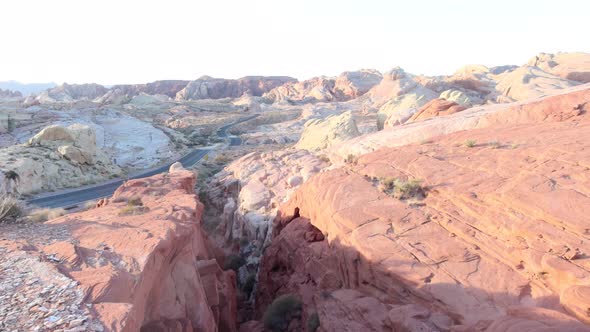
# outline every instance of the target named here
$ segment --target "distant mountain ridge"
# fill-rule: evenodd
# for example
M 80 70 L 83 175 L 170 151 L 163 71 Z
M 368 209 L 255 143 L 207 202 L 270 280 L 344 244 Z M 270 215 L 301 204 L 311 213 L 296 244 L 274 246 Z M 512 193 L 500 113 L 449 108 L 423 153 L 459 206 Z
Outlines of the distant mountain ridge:
M 27 96 L 33 94 L 37 94 L 46 90 L 53 88 L 57 86 L 57 84 L 53 82 L 47 83 L 31 83 L 29 84 L 11 80 L 12 81 L 0 81 L 0 89 L 20 92 L 22 95 Z

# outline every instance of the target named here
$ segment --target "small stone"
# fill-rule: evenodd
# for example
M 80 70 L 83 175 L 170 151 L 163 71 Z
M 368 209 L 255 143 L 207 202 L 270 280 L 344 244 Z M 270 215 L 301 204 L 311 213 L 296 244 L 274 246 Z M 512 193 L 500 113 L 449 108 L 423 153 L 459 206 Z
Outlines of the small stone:
M 68 326 L 69 328 L 73 328 L 81 326 L 84 323 L 85 319 L 73 319 L 75 320 L 71 320 Z

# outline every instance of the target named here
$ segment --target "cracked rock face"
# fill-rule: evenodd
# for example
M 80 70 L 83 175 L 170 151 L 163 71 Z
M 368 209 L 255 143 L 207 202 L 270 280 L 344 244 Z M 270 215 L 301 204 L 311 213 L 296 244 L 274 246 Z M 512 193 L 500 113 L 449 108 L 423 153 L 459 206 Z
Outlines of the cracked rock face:
M 194 194 L 195 174 L 177 167 L 169 173 L 148 178 L 129 181 L 117 190 L 112 199 L 101 207 L 59 218 L 40 225 L 32 225 L 24 235 L 4 230 L 0 248 L 4 253 L 0 259 L 0 265 L 4 272 L 15 272 L 20 260 L 10 256 L 21 255 L 27 260 L 44 262 L 31 270 L 21 283 L 37 285 L 49 292 L 60 285 L 62 279 L 71 293 L 55 290 L 56 297 L 42 297 L 48 304 L 39 303 L 37 309 L 31 314 L 22 309 L 14 319 L 20 323 L 11 327 L 25 327 L 30 316 L 37 317 L 36 311 L 51 313 L 39 316 L 44 327 L 68 329 L 83 326 L 79 331 L 90 331 L 96 325 L 95 331 L 136 331 L 145 330 L 172 331 L 236 331 L 235 275 L 233 271 L 222 271 L 215 257 L 215 253 L 201 227 L 202 205 Z M 7 287 L 4 280 L 0 278 L 0 287 Z M 65 312 L 71 302 L 73 306 L 70 313 Z M 6 308 L 0 306 L 0 313 L 6 312 Z M 1 297 L 0 304 L 8 303 Z M 71 321 L 67 315 L 74 315 Z
M 279 210 L 273 229 L 273 240 L 262 258 L 257 291 L 257 311 L 259 318 L 274 298 L 284 294 L 295 294 L 303 303 L 303 314 L 289 326 L 304 326 L 313 313 L 317 313 L 323 329 L 349 331 L 362 330 L 395 331 L 399 329 L 433 331 L 510 331 L 517 327 L 519 331 L 586 331 L 589 320 L 584 310 L 590 303 L 588 284 L 590 269 L 586 257 L 589 251 L 587 218 L 590 196 L 587 183 L 590 176 L 590 118 L 584 106 L 571 106 L 580 98 L 588 100 L 587 90 L 579 90 L 505 109 L 503 116 L 515 120 L 442 136 L 424 144 L 379 149 L 359 157 L 357 163 L 317 174 L 300 187 Z M 399 199 L 384 189 L 382 179 L 420 179 L 426 196 Z M 466 147 L 465 140 L 472 140 L 477 143 Z M 523 116 L 528 116 L 527 126 L 522 126 Z

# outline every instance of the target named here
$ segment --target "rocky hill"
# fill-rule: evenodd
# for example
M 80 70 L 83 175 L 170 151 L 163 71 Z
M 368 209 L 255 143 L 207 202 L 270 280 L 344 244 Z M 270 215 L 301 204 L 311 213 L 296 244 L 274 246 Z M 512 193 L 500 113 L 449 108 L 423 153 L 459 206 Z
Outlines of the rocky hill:
M 231 98 L 238 98 L 245 94 L 256 96 L 262 96 L 262 94 L 286 83 L 297 81 L 289 77 L 273 77 L 251 76 L 245 77 L 235 80 L 213 78 L 208 76 L 204 76 L 194 81 L 192 81 L 183 89 L 176 94 L 176 100 L 212 99 Z

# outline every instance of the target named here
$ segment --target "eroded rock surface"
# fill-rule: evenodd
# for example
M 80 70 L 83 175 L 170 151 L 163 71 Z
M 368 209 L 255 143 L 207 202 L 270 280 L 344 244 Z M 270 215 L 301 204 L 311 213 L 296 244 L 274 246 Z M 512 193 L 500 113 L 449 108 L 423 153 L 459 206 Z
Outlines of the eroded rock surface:
M 330 116 L 323 120 L 317 119 L 306 122 L 302 135 L 295 147 L 299 149 L 303 149 L 311 151 L 319 151 L 338 144 L 360 135 L 357 127 L 351 112 L 345 112 L 336 116 Z
M 196 179 L 193 173 L 177 167 L 169 173 L 148 178 L 129 181 L 117 190 L 113 197 L 102 207 L 62 217 L 40 225 L 30 225 L 25 233 L 16 228 L 4 228 L 0 242 L 0 266 L 5 274 L 13 271 L 15 262 L 37 261 L 38 267 L 28 271 L 27 284 L 23 278 L 16 283 L 15 294 L 23 292 L 23 306 L 39 295 L 42 302 L 31 302 L 33 310 L 20 310 L 4 322 L 16 322 L 6 328 L 21 328 L 34 331 L 34 324 L 40 324 L 43 330 L 65 329 L 82 326 L 81 331 L 236 331 L 235 275 L 233 271 L 223 271 L 217 262 L 215 252 L 201 226 L 202 205 L 195 196 L 194 187 Z M 58 295 L 51 297 L 23 291 L 40 285 L 50 290 L 61 286 L 66 285 Z M 0 307 L 0 315 L 6 312 L 6 307 Z M 0 285 L 5 286 L 4 278 L 0 278 Z M 0 305 L 6 304 L 1 297 Z
M 382 149 L 359 157 L 355 164 L 317 174 L 299 188 L 279 210 L 273 229 L 274 237 L 262 260 L 257 291 L 257 309 L 260 316 L 273 299 L 282 294 L 295 294 L 303 303 L 302 317 L 288 326 L 304 326 L 313 313 L 318 313 L 322 330 L 427 331 L 588 331 L 588 318 L 584 310 L 590 302 L 589 282 L 590 276 L 587 208 L 590 204 L 589 177 L 590 123 L 586 102 L 590 100 L 587 89 L 509 107 L 503 111 L 505 117 L 519 120 L 490 123 L 484 128 L 463 131 L 436 138 L 430 143 Z M 426 195 L 400 200 L 382 189 L 387 179 L 420 179 Z M 475 144 L 464 145 L 468 139 Z
M 0 150 L 0 167 L 5 171 L 11 170 L 19 175 L 18 189 L 21 194 L 30 194 L 60 189 L 80 186 L 103 181 L 122 175 L 122 169 L 112 162 L 110 158 L 96 146 L 96 135 L 94 129 L 88 126 L 80 124 L 73 124 L 67 127 L 56 125 L 46 127 L 30 139 L 27 144 L 11 146 Z

